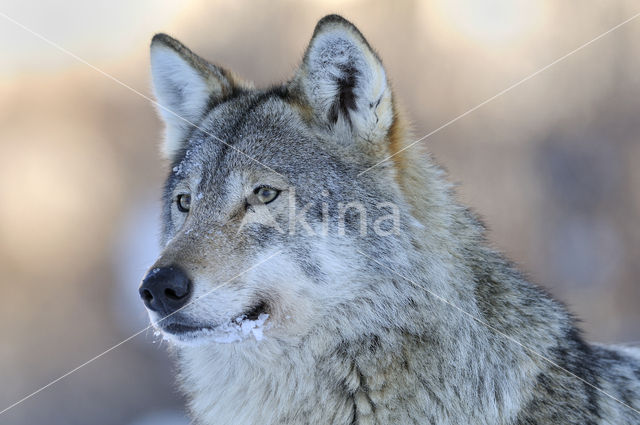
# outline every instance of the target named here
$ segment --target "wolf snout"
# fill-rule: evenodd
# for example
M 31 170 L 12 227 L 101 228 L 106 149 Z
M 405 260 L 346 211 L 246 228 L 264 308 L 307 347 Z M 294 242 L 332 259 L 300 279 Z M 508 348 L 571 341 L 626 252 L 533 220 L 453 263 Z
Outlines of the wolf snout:
M 190 297 L 192 290 L 192 283 L 185 271 L 177 266 L 167 266 L 155 268 L 148 272 L 143 280 L 139 289 L 139 293 L 146 307 L 150 310 L 156 312 L 161 315 L 165 316 L 173 313 L 185 305 Z

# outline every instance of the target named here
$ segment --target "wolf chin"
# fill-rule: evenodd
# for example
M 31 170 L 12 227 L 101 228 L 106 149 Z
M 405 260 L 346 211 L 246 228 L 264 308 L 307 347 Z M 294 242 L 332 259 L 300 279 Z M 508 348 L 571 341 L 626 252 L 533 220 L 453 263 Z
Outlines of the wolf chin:
M 287 83 L 259 90 L 229 71 L 202 59 L 176 40 L 161 33 L 151 43 L 152 80 L 160 114 L 167 126 L 163 153 L 171 165 L 164 191 L 162 253 L 143 281 L 139 292 L 157 329 L 168 341 L 179 367 L 179 380 L 197 424 L 639 424 L 640 416 L 640 355 L 628 348 L 586 344 L 568 311 L 525 277 L 486 242 L 484 225 L 454 199 L 451 186 L 429 156 L 416 149 L 402 150 L 412 140 L 400 114 L 383 63 L 355 26 L 334 14 L 319 20 L 298 70 Z M 368 229 L 388 211 L 377 207 L 383 203 L 396 206 L 397 217 L 383 225 L 385 232 L 361 232 L 363 219 Z M 291 226 L 290 195 L 295 191 L 296 216 L 303 216 L 304 224 Z M 358 208 L 343 208 L 339 215 L 338 206 L 357 202 Z

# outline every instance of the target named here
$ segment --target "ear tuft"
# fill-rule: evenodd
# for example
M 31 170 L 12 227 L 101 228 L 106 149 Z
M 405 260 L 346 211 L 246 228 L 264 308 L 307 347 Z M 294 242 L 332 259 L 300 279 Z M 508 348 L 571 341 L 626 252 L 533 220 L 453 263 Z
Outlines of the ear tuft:
M 184 146 L 185 139 L 199 121 L 207 106 L 212 101 L 220 101 L 230 94 L 234 87 L 233 78 L 229 72 L 210 63 L 198 56 L 177 40 L 165 34 L 156 34 L 153 38 L 151 44 L 151 70 L 154 93 L 158 103 L 157 108 L 166 126 L 165 142 L 163 146 L 163 151 L 166 157 L 170 159 Z
M 349 135 L 369 141 L 379 140 L 386 135 L 393 121 L 393 108 L 390 89 L 382 63 L 358 29 L 347 20 L 337 15 L 328 15 L 318 22 L 304 57 L 302 65 L 294 81 L 300 84 L 308 102 L 314 111 L 317 123 L 322 127 L 338 133 L 338 137 L 343 138 Z

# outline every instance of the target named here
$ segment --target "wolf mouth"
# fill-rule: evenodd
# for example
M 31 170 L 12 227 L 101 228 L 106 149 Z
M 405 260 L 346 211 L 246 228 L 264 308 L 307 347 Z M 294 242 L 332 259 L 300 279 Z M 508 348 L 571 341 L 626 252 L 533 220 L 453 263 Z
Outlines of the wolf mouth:
M 163 332 L 180 338 L 184 337 L 195 338 L 199 336 L 209 334 L 227 325 L 227 323 L 223 323 L 215 325 L 196 324 L 184 318 L 176 318 L 171 321 L 166 323 L 162 323 L 160 327 Z M 244 312 L 230 321 L 239 324 L 244 321 L 253 322 L 260 320 L 264 315 L 268 315 L 268 307 L 266 301 L 260 301 L 244 311 Z
M 268 312 L 267 303 L 264 301 L 260 301 L 252 307 L 248 309 L 242 314 L 239 316 L 252 321 L 257 320 L 261 314 L 267 314 Z

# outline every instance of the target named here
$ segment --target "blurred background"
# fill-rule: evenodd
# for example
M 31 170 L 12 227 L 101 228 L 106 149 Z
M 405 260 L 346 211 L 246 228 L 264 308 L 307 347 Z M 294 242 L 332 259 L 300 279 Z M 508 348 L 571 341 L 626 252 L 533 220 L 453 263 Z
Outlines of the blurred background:
M 0 405 L 2 409 L 145 327 L 148 319 L 136 293 L 139 280 L 156 256 L 160 189 L 166 168 L 157 152 L 162 126 L 149 102 L 0 16 L 0 337 Z M 459 185 L 459 198 L 482 215 L 491 230 L 491 239 L 537 281 L 576 312 L 589 340 L 640 345 L 640 60 L 640 17 L 427 139 L 415 149 L 429 149 Z M 397 95 L 414 125 L 417 139 L 640 11 L 637 0 L 588 0 L 560 2 L 547 0 L 317 1 L 123 1 L 95 2 L 78 0 L 39 2 L 1 0 L 0 11 L 141 92 L 150 95 L 148 45 L 154 32 L 169 32 L 209 60 L 225 65 L 261 86 L 287 79 L 296 67 L 318 18 L 336 11 L 354 22 L 383 57 Z M 165 347 L 149 332 L 135 338 L 0 416 L 0 424 L 94 424 L 179 425 L 187 423 Z

